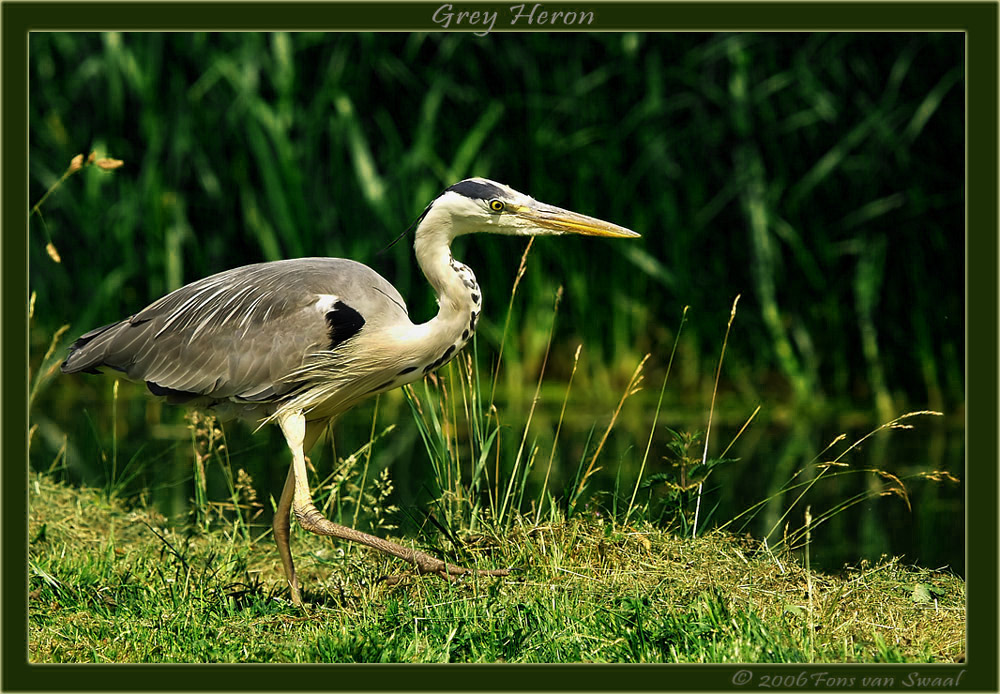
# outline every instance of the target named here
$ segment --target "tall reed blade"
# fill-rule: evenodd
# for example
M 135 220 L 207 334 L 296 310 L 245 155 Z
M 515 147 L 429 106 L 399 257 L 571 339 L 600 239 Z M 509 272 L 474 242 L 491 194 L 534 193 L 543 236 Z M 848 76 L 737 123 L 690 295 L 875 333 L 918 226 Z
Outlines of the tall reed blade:
M 807 505 L 805 511 L 805 531 L 806 535 L 805 556 L 805 565 L 807 584 L 808 601 L 809 605 L 808 610 L 809 648 L 809 662 L 815 661 L 814 648 L 815 629 L 813 621 L 814 617 L 813 598 L 813 589 L 810 560 L 811 530 L 811 524 L 812 520 L 811 511 L 811 507 Z
M 579 344 L 575 352 L 572 369 L 567 385 L 561 410 L 555 433 L 553 438 L 553 442 L 542 487 L 539 496 L 535 520 L 536 525 L 539 523 L 542 506 L 547 489 L 553 462 L 565 414 L 570 392 L 577 369 L 579 359 L 583 344 Z
M 681 333 L 690 307 L 686 305 L 683 310 L 681 320 L 673 344 L 657 403 L 649 435 L 636 482 L 625 517 L 626 523 L 631 514 L 648 458 L 662 404 L 666 384 L 669 376 Z
M 714 411 L 715 402 L 724 358 L 730 332 L 736 313 L 737 305 L 741 295 L 738 294 L 734 299 L 731 310 L 716 372 L 708 421 L 705 435 L 704 450 L 702 458 L 702 465 L 707 465 L 707 455 Z M 698 486 L 696 506 L 692 529 L 692 537 L 696 537 L 703 489 L 703 481 Z
M 500 371 L 504 348 L 508 334 L 515 296 L 520 282 L 526 270 L 527 257 L 532 247 L 534 237 L 530 237 L 523 253 L 515 279 L 512 288 L 506 317 L 496 364 L 494 370 L 490 396 L 489 401 L 491 405 L 495 402 L 495 396 L 498 377 Z
M 501 507 L 498 521 L 502 521 L 506 511 L 518 468 L 522 459 L 525 445 L 533 415 L 540 396 L 540 392 L 547 364 L 555 329 L 559 306 L 563 293 L 563 287 L 559 286 L 555 296 L 552 321 L 538 378 L 535 391 L 524 427 L 522 437 Z
M 369 436 L 369 444 L 365 454 L 365 462 L 352 523 L 352 527 L 356 527 L 359 513 L 364 495 L 375 437 L 376 426 L 378 417 L 381 394 L 376 395 L 372 417 L 372 421 Z
M 647 353 L 639 363 L 633 373 L 621 397 L 619 402 L 586 470 L 580 480 L 571 500 L 569 510 L 572 512 L 591 475 L 601 468 L 595 468 L 596 462 L 620 413 L 625 402 L 629 397 L 640 390 L 639 385 L 643 379 L 642 371 L 646 362 L 651 355 Z

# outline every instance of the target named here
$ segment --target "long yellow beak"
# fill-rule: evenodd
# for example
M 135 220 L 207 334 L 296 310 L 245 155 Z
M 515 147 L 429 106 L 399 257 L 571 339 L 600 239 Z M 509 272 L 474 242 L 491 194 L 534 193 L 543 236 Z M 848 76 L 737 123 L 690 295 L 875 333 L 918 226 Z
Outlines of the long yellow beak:
M 641 235 L 629 229 L 602 220 L 540 203 L 532 206 L 519 206 L 515 208 L 508 206 L 508 210 L 538 227 L 558 232 L 607 237 L 624 238 L 637 238 Z

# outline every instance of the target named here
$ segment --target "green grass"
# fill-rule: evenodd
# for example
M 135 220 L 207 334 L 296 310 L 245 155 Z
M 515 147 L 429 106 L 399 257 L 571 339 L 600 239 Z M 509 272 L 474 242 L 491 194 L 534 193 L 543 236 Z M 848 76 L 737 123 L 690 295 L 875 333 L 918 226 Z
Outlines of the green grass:
M 169 527 L 157 513 L 107 500 L 99 491 L 74 489 L 34 473 L 30 479 L 29 640 L 31 662 L 808 662 L 953 662 L 964 652 L 964 583 L 952 574 L 904 566 L 894 559 L 856 565 L 839 577 L 812 572 L 809 594 L 805 569 L 791 554 L 769 554 L 758 541 L 723 533 L 685 539 L 643 522 L 624 526 L 588 513 L 537 524 L 518 515 L 504 532 L 462 533 L 460 551 L 438 536 L 433 545 L 461 561 L 519 568 L 512 578 L 474 580 L 457 586 L 432 578 L 410 578 L 391 588 L 376 579 L 406 567 L 366 548 L 336 544 L 294 529 L 292 543 L 310 610 L 305 615 L 288 602 L 277 554 L 269 536 L 249 540 L 244 534 Z

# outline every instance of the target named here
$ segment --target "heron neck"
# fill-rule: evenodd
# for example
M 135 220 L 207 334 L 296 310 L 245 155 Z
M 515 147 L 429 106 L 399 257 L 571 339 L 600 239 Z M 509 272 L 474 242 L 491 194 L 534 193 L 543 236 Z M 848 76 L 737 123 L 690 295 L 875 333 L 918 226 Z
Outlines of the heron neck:
M 430 224 L 427 219 L 418 227 L 414 248 L 418 264 L 435 292 L 439 306 L 438 314 L 425 326 L 433 327 L 432 334 L 447 335 L 449 340 L 468 340 L 475 328 L 481 308 L 482 298 L 480 289 L 472 270 L 453 258 L 450 246 L 452 238 L 446 225 Z

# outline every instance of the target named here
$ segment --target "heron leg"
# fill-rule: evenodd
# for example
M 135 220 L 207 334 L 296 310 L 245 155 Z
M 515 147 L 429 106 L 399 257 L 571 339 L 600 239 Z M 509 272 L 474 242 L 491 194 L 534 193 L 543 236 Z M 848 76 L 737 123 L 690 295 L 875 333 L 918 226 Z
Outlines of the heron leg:
M 275 513 L 272 524 L 273 534 L 279 551 L 287 581 L 289 586 L 293 603 L 299 607 L 303 605 L 289 545 L 290 529 L 290 512 L 292 504 L 295 477 L 293 467 L 290 466 Z
M 294 485 L 292 493 L 292 509 L 300 525 L 308 531 L 317 534 L 361 543 L 402 559 L 414 566 L 418 574 L 431 573 L 453 581 L 455 576 L 467 574 L 498 576 L 509 575 L 509 570 L 473 570 L 449 564 L 421 551 L 408 548 L 375 536 L 334 523 L 325 518 L 313 503 L 307 481 L 304 448 L 307 441 L 313 443 L 323 428 L 312 422 L 308 427 L 302 411 L 285 411 L 277 415 L 277 419 L 292 453 L 291 473 L 294 477 Z M 287 481 L 286 490 L 282 495 L 283 501 L 287 490 Z M 290 556 L 286 568 L 291 565 Z

